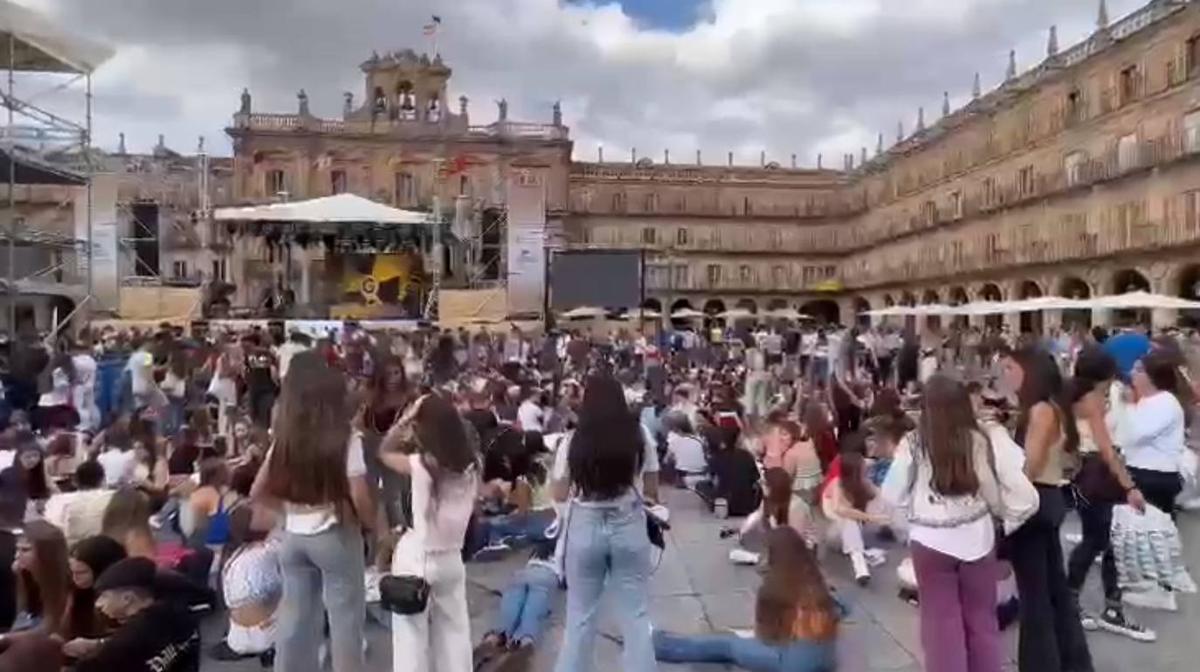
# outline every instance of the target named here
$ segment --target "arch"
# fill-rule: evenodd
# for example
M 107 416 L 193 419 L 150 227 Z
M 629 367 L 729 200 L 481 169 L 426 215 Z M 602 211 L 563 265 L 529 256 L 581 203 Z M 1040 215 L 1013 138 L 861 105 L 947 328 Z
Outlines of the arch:
M 1021 333 L 1041 334 L 1044 326 L 1044 316 L 1042 311 L 1026 311 L 1019 314 L 1019 327 Z M 1017 289 L 1017 295 L 1021 300 L 1043 297 L 1042 287 L 1034 280 L 1023 280 Z
M 692 309 L 691 303 L 686 299 L 679 299 L 672 303 L 670 312 L 673 313 L 679 310 L 686 309 Z
M 1064 298 L 1075 299 L 1086 299 L 1091 298 L 1091 287 L 1087 282 L 1080 278 L 1073 276 L 1066 276 L 1059 281 L 1058 294 Z M 1092 315 L 1090 310 L 1082 309 L 1071 309 L 1062 311 L 1062 324 L 1065 329 L 1073 329 L 1078 328 L 1087 329 L 1091 327 L 1092 321 Z
M 672 303 L 668 316 L 682 309 L 693 309 L 691 303 L 686 299 L 678 299 Z M 682 319 L 678 320 L 670 317 L 672 327 L 679 329 L 692 325 L 694 321 L 687 319 Z
M 860 327 L 868 329 L 871 325 L 872 319 L 870 315 L 865 315 L 864 313 L 871 310 L 871 304 L 865 297 L 859 296 L 855 296 L 852 300 L 853 311 L 855 319 L 855 323 Z
M 770 299 L 767 305 L 767 310 L 770 311 L 779 310 L 788 308 L 788 303 L 786 299 L 780 298 Z
M 960 306 L 970 303 L 970 298 L 966 288 L 960 286 L 956 286 L 951 288 L 949 293 L 948 304 L 952 306 Z M 955 315 L 952 320 L 952 325 L 957 328 L 963 329 L 969 326 L 969 318 L 965 315 Z
M 921 305 L 932 305 L 941 303 L 941 299 L 938 291 L 934 289 L 927 289 L 922 293 L 921 300 Z M 938 315 L 926 315 L 925 322 L 926 329 L 936 332 L 941 330 L 942 322 L 942 317 Z
M 721 299 L 710 299 L 704 303 L 703 312 L 707 315 L 714 315 L 726 311 L 726 305 Z
M 800 312 L 811 316 L 816 319 L 818 323 L 831 324 L 838 324 L 840 321 L 840 309 L 836 301 L 829 299 L 819 299 L 804 303 L 801 307 Z
M 754 299 L 746 298 L 738 300 L 735 304 L 737 308 L 742 308 L 748 310 L 753 314 L 757 314 L 758 308 L 756 301 Z
M 885 294 L 883 297 L 883 307 L 887 308 L 888 307 L 893 307 L 896 305 L 894 300 L 891 294 Z
M 900 300 L 900 305 L 905 306 L 913 306 L 917 305 L 916 297 L 910 291 L 906 291 L 902 293 Z
M 1000 287 L 994 283 L 986 283 L 980 287 L 977 298 L 981 301 L 992 301 L 996 302 L 1003 301 L 1003 293 Z M 994 329 L 999 329 L 1003 323 L 1003 316 L 998 314 L 984 316 L 984 326 Z
M 1136 269 L 1120 269 L 1113 274 L 1110 287 L 1113 294 L 1122 294 L 1135 291 L 1151 292 L 1151 283 L 1145 275 Z M 1150 324 L 1150 311 L 1145 309 L 1123 310 L 1114 311 L 1113 319 L 1114 325 Z
M 652 310 L 662 313 L 662 303 L 659 299 L 653 298 L 648 298 L 643 301 L 641 307 L 645 309 Z
M 1200 265 L 1187 265 L 1178 270 L 1175 291 L 1179 297 L 1190 300 L 1200 300 Z M 1179 323 L 1185 326 L 1194 327 L 1200 326 L 1200 311 L 1192 310 L 1180 310 L 1179 315 Z
M 930 289 L 923 292 L 921 304 L 928 305 L 940 303 L 941 299 L 937 290 Z

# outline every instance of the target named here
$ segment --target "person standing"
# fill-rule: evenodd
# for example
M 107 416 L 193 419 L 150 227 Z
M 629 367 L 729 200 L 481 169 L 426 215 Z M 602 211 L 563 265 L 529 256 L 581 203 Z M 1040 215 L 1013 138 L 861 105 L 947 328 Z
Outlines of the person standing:
M 423 577 L 430 587 L 427 606 L 421 614 L 392 616 L 394 672 L 467 672 L 472 669 L 472 649 L 466 593 L 466 572 L 462 557 L 463 544 L 478 490 L 479 476 L 477 458 L 466 433 L 466 425 L 452 404 L 442 396 L 431 394 L 417 400 L 384 438 L 379 457 L 387 467 L 412 479 L 412 526 L 399 538 L 392 559 L 391 574 Z
M 1077 457 L 1079 438 L 1072 407 L 1064 397 L 1062 380 L 1057 364 L 1048 353 L 1035 348 L 1027 348 L 1003 357 L 1000 363 L 1002 384 L 1018 398 L 1020 412 L 1015 439 L 1025 450 L 1026 458 L 1024 471 L 1037 489 L 1039 500 L 1038 512 L 1011 536 L 1011 557 L 1020 596 L 1019 669 L 1023 672 L 1091 672 L 1092 661 L 1080 620 L 1077 603 L 1068 586 L 1059 531 L 1067 511 L 1063 489 L 1069 460 Z
M 1133 364 L 1130 379 L 1135 403 L 1121 419 L 1118 438 L 1123 449 L 1130 475 L 1149 503 L 1174 517 L 1175 499 L 1183 487 L 1178 465 L 1185 447 L 1186 414 L 1179 398 L 1185 392 L 1176 367 L 1168 355 L 1153 351 Z
M 563 503 L 569 499 L 560 540 L 565 561 L 565 574 L 568 591 L 565 635 L 555 668 L 557 672 L 590 672 L 594 667 L 593 651 L 600 601 L 606 589 L 614 593 L 624 640 L 621 669 L 627 672 L 648 672 L 656 669 L 647 599 L 651 554 L 644 503 L 634 484 L 640 472 L 646 475 L 658 472 L 654 446 L 647 445 L 636 416 L 628 409 L 620 383 L 610 376 L 596 375 L 587 380 L 577 428 L 561 445 L 555 465 L 555 499 Z M 648 498 L 657 499 L 657 478 L 646 478 Z
M 1117 371 L 1116 361 L 1098 347 L 1087 347 L 1078 354 L 1071 383 L 1071 399 L 1080 437 L 1081 468 L 1074 482 L 1082 498 L 1077 509 L 1081 521 L 1082 539 L 1068 558 L 1068 587 L 1078 596 L 1097 555 L 1101 555 L 1101 580 L 1105 597 L 1105 608 L 1098 616 L 1084 615 L 1083 622 L 1085 629 L 1102 629 L 1142 641 L 1155 641 L 1155 632 L 1127 619 L 1122 604 L 1122 592 L 1117 579 L 1117 571 L 1110 538 L 1114 504 L 1126 503 L 1140 511 L 1145 511 L 1147 501 L 1132 479 L 1115 447 L 1106 422 L 1105 400 Z
M 283 535 L 280 557 L 283 574 L 284 592 L 279 614 L 277 668 L 291 672 L 318 672 L 318 650 L 323 622 L 321 604 L 329 614 L 332 662 L 336 672 L 358 672 L 364 665 L 362 644 L 365 613 L 364 560 L 362 526 L 370 526 L 376 517 L 367 482 L 360 433 L 353 431 L 344 377 L 312 351 L 295 354 L 284 382 L 278 420 L 274 428 L 274 444 L 256 478 L 250 494 L 259 501 L 281 505 L 284 514 Z
M 882 498 L 906 512 L 913 563 L 920 590 L 920 628 L 927 672 L 999 672 L 1004 657 L 996 614 L 996 567 L 993 516 L 1001 518 L 1009 531 L 1035 513 L 1037 496 L 1017 461 L 994 449 L 986 433 L 978 425 L 965 387 L 941 373 L 929 380 L 925 389 L 919 427 L 900 441 L 881 490 Z

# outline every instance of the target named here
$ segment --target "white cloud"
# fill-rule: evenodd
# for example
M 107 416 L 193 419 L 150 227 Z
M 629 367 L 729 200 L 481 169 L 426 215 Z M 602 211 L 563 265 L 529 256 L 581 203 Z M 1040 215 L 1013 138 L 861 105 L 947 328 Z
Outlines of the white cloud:
M 581 157 L 592 158 L 601 142 L 609 158 L 628 156 L 630 146 L 658 159 L 665 147 L 682 160 L 692 160 L 697 147 L 714 163 L 732 149 L 743 163 L 756 163 L 761 150 L 782 163 L 794 152 L 809 166 L 819 151 L 829 160 L 867 145 L 873 153 L 879 130 L 891 142 L 898 118 L 911 130 L 919 104 L 932 121 L 947 89 L 955 101 L 966 100 L 974 71 L 982 71 L 985 84 L 1000 80 L 1010 48 L 1017 47 L 1019 63 L 1028 68 L 1043 57 L 1047 26 L 1057 22 L 1063 47 L 1086 36 L 1094 22 L 1095 2 L 1080 0 L 711 0 L 696 25 L 680 33 L 648 29 L 623 14 L 614 2 L 597 6 L 544 0 L 204 0 L 20 0 L 56 14 L 70 29 L 105 37 L 118 47 L 118 56 L 97 75 L 97 139 L 110 148 L 123 130 L 134 148 L 147 150 L 160 132 L 178 149 L 190 150 L 203 133 L 219 148 L 242 86 L 250 86 L 258 110 L 289 112 L 296 108 L 295 91 L 306 88 L 315 114 L 339 115 L 343 90 L 362 95 L 358 64 L 373 50 L 428 47 L 420 28 L 434 12 L 444 19 L 439 48 L 455 71 L 451 96 L 469 95 L 474 124 L 494 119 L 493 99 L 508 97 L 513 118 L 548 122 L 552 101 L 561 99 Z M 1113 0 L 1108 4 L 1114 18 L 1139 6 L 1142 0 Z

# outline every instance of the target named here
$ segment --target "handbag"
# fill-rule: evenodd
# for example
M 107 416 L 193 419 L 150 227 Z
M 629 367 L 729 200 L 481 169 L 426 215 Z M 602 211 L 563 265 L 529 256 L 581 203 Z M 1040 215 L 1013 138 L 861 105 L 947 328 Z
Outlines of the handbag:
M 1078 472 L 1075 477 L 1074 483 L 1080 494 L 1088 501 L 1094 503 L 1111 503 L 1125 501 L 1125 492 L 1103 459 L 1098 455 L 1087 455 L 1083 459 Z
M 415 615 L 424 613 L 427 608 L 431 587 L 424 577 L 409 574 L 397 575 L 388 574 L 382 577 L 379 582 L 380 602 L 381 606 L 387 610 L 398 615 Z M 410 530 L 406 529 L 399 534 L 401 538 Z
M 386 575 L 380 579 L 379 587 L 380 595 L 380 604 L 390 612 L 400 615 L 415 615 L 423 613 L 427 608 L 430 591 L 430 586 L 424 578 L 411 575 Z

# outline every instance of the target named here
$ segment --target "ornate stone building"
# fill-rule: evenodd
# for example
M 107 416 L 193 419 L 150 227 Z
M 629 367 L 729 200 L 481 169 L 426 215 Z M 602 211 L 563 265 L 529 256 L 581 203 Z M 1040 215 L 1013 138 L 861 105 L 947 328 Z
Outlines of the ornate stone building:
M 900 133 L 895 145 L 845 156 L 838 170 L 786 168 L 762 159 L 759 166 L 705 165 L 700 161 L 652 160 L 633 152 L 627 161 L 572 162 L 569 134 L 556 108 L 552 124 L 510 123 L 503 102 L 496 123 L 471 126 L 464 98 L 456 114 L 446 109 L 450 71 L 441 61 L 404 51 L 364 62 L 366 100 L 357 107 L 348 93 L 342 120 L 314 118 L 302 91 L 296 115 L 253 113 L 248 93 L 229 133 L 234 139 L 234 195 L 240 201 L 319 196 L 347 190 L 401 206 L 429 208 L 436 194 L 446 209 L 452 204 L 457 227 L 485 245 L 502 246 L 502 233 L 487 239 L 488 219 L 503 211 L 507 180 L 516 172 L 535 173 L 545 186 L 547 217 L 554 245 L 647 250 L 647 290 L 653 304 L 669 311 L 685 305 L 713 312 L 740 305 L 759 310 L 786 305 L 848 323 L 862 310 L 904 303 L 958 303 L 979 299 L 1013 299 L 1052 294 L 1082 297 L 1141 289 L 1194 298 L 1200 281 L 1200 68 L 1200 2 L 1154 0 L 1133 14 L 1111 24 L 1102 1 L 1094 34 L 1080 44 L 1060 51 L 1052 28 L 1043 60 L 1021 74 L 1012 55 L 1005 83 L 987 93 L 976 87 L 970 102 L 926 122 L 922 112 L 913 134 Z M 463 261 L 458 283 L 477 277 L 502 277 L 499 250 L 473 267 Z M 252 259 L 234 262 L 248 277 L 269 278 L 271 270 Z M 1066 315 L 1071 320 L 1104 322 L 1113 315 Z M 1003 318 L 1029 329 L 1036 316 Z M 1159 323 L 1177 317 L 1163 311 L 1153 316 Z
M 467 286 L 495 282 L 503 277 L 507 186 L 512 179 L 531 180 L 544 185 L 548 233 L 557 241 L 567 201 L 567 181 L 572 145 L 556 104 L 549 124 L 510 121 L 507 101 L 497 101 L 497 120 L 487 125 L 471 125 L 467 97 L 459 97 L 455 111 L 450 110 L 448 84 L 452 72 L 441 60 L 407 50 L 372 57 L 360 66 L 364 74 L 363 96 L 357 104 L 353 93 L 345 92 L 342 119 L 321 119 L 311 113 L 306 92 L 298 93 L 298 108 L 295 114 L 267 114 L 253 111 L 250 93 L 244 92 L 241 107 L 228 131 L 234 145 L 234 199 L 242 203 L 311 198 L 349 192 L 409 210 L 432 210 L 437 204 L 461 244 L 448 246 L 443 264 L 447 286 Z M 324 250 L 318 245 L 295 251 L 289 276 L 261 245 L 246 237 L 236 247 L 231 270 L 243 305 L 262 287 L 286 279 L 300 287 L 307 287 L 306 277 L 322 274 L 325 265 Z M 301 305 L 310 297 L 298 296 Z

